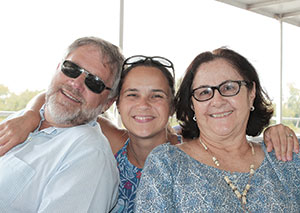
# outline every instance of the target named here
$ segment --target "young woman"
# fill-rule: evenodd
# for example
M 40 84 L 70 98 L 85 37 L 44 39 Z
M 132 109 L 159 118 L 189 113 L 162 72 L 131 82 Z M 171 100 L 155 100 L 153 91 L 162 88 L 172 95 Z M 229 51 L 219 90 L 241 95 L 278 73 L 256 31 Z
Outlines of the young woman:
M 133 211 L 135 193 L 139 183 L 143 166 L 148 155 L 155 147 L 168 141 L 168 124 L 169 116 L 173 115 L 174 86 L 173 65 L 169 60 L 159 57 L 154 57 L 134 56 L 125 60 L 125 66 L 121 76 L 121 80 L 119 90 L 119 97 L 116 102 L 118 110 L 124 125 L 128 133 L 128 139 L 121 149 L 117 148 L 117 152 L 115 156 L 117 160 L 120 174 L 119 201 L 116 208 L 117 212 L 129 212 Z M 175 144 L 180 143 L 180 138 L 176 137 L 175 141 L 171 141 L 171 144 Z M 114 150 L 115 144 L 112 144 Z

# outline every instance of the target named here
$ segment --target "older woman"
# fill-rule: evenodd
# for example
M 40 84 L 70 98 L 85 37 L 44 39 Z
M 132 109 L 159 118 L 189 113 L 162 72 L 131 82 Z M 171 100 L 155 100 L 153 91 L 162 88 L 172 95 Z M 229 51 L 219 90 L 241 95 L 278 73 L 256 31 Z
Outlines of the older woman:
M 257 136 L 268 124 L 273 112 L 271 103 L 261 87 L 257 74 L 253 66 L 243 56 L 229 49 L 221 48 L 211 52 L 206 52 L 197 56 L 188 68 L 176 97 L 177 118 L 181 121 L 183 136 L 192 139 L 188 142 L 175 146 L 168 144 L 162 145 L 153 150 L 146 161 L 136 199 L 136 212 L 266 212 L 299 212 L 300 206 L 300 155 L 295 153 L 293 161 L 283 163 L 276 159 L 274 152 L 268 153 L 264 145 L 254 143 L 248 140 L 246 135 Z

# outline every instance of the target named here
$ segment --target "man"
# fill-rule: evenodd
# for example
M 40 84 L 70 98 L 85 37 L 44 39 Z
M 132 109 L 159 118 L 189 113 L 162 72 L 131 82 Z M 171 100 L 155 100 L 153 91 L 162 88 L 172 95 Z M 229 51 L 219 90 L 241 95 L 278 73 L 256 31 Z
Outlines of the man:
M 81 212 L 109 212 L 116 203 L 119 177 L 114 157 L 108 142 L 96 121 L 97 115 L 108 109 L 115 99 L 117 86 L 119 81 L 121 66 L 124 59 L 117 47 L 101 39 L 93 37 L 85 37 L 76 40 L 69 47 L 66 55 L 59 65 L 46 94 L 46 103 L 40 111 L 41 119 L 39 127 L 29 136 L 25 142 L 17 146 L 0 158 L 0 212 Z M 20 115 L 18 112 L 15 116 Z

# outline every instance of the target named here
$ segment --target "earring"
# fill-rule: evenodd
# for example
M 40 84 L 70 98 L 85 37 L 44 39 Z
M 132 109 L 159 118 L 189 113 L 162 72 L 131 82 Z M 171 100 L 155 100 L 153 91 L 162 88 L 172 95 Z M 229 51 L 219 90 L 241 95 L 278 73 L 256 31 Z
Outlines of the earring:
M 250 111 L 254 111 L 255 109 L 254 105 L 253 107 L 252 105 L 250 108 Z
M 196 123 L 196 117 L 194 113 L 193 119 Z

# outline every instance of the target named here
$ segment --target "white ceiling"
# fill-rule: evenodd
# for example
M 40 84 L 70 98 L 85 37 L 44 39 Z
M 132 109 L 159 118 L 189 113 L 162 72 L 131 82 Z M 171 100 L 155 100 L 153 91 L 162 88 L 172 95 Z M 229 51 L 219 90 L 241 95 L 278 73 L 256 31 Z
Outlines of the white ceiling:
M 291 24 L 300 27 L 300 0 L 215 0 L 217 1 L 225 3 L 234 6 L 263 15 L 273 18 L 277 19 L 277 20 Z

